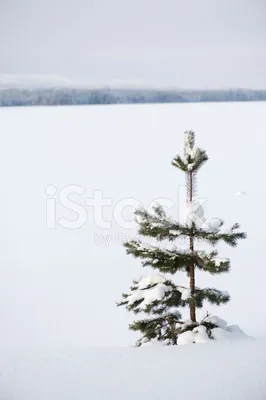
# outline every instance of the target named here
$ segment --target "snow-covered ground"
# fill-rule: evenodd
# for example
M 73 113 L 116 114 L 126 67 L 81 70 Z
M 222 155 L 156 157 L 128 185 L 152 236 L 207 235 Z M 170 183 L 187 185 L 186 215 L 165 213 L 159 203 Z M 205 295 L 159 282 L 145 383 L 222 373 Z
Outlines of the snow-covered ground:
M 115 302 L 131 283 L 133 278 L 149 272 L 142 269 L 138 261 L 127 255 L 121 244 L 125 239 L 136 235 L 136 226 L 129 221 L 132 216 L 132 205 L 141 204 L 146 207 L 153 201 L 158 199 L 172 207 L 169 212 L 176 217 L 183 213 L 185 196 L 183 175 L 169 164 L 175 153 L 182 153 L 184 129 L 195 130 L 198 145 L 206 149 L 210 159 L 199 175 L 198 196 L 204 207 L 206 219 L 223 218 L 228 225 L 238 221 L 249 236 L 235 249 L 220 247 L 220 256 L 231 258 L 232 272 L 223 276 L 196 275 L 198 285 L 213 286 L 229 292 L 232 298 L 229 304 L 218 309 L 208 306 L 198 314 L 201 318 L 206 310 L 227 320 L 229 324 L 238 324 L 249 336 L 266 337 L 266 321 L 263 308 L 266 272 L 264 267 L 265 221 L 263 201 L 266 191 L 263 179 L 266 138 L 265 103 L 256 103 L 184 104 L 128 106 L 71 107 L 0 109 L 0 163 L 1 201 L 0 304 L 1 326 L 0 354 L 5 350 L 0 367 L 0 388 L 7 393 L 1 400 L 111 398 L 108 392 L 117 393 L 117 398 L 149 398 L 148 391 L 153 390 L 155 400 L 167 392 L 191 399 L 191 390 L 210 394 L 207 398 L 262 399 L 265 393 L 260 380 L 265 372 L 265 342 L 257 340 L 237 344 L 195 345 L 174 349 L 153 349 L 81 350 L 97 346 L 120 346 L 134 343 L 136 336 L 126 328 L 135 316 L 116 308 Z M 78 209 L 74 203 L 60 205 L 57 200 L 55 218 L 53 212 L 58 193 L 66 187 L 62 197 L 71 192 L 69 198 L 83 206 Z M 74 229 L 65 229 L 62 225 L 77 218 L 73 204 L 84 226 Z M 200 371 L 195 386 L 189 387 L 190 368 Z M 176 281 L 187 287 L 187 277 L 178 273 Z M 101 193 L 108 203 L 101 212 L 99 206 Z M 15 356 L 21 352 L 37 352 L 35 356 Z M 221 397 L 219 388 L 224 388 L 226 395 Z M 120 384 L 122 377 L 126 383 Z
M 0 362 L 0 396 L 1 400 L 104 400 L 110 399 L 123 400 L 147 399 L 158 400 L 170 398 L 188 400 L 195 398 L 199 400 L 264 400 L 266 396 L 266 385 L 265 381 L 266 371 L 266 342 L 261 340 L 251 340 L 234 342 L 217 342 L 179 347 L 165 347 L 123 348 L 101 348 L 45 352 L 3 360 L 2 355 Z

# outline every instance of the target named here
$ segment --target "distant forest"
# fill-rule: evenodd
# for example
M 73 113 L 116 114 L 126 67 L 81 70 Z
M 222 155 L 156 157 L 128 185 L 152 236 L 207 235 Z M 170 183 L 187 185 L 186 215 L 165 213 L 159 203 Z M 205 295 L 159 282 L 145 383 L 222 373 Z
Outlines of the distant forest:
M 224 102 L 247 101 L 266 101 L 266 90 L 251 90 L 241 89 L 219 90 L 194 90 L 162 89 L 129 89 L 101 88 L 97 89 L 65 88 L 57 88 L 29 89 L 15 88 L 13 89 L 0 89 L 0 106 L 4 107 L 13 106 L 62 105 L 80 105 L 121 104 L 156 103 L 174 103 L 197 102 Z

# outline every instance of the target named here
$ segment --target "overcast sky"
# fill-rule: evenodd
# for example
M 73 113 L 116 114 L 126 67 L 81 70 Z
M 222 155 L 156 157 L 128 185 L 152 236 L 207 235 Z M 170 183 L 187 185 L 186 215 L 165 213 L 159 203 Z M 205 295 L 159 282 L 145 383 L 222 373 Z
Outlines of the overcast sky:
M 266 0 L 105 0 L 0 0 L 0 74 L 24 74 L 61 75 L 73 80 L 79 80 L 94 83 L 111 83 L 118 80 L 143 84 L 172 85 L 183 87 L 241 87 L 266 88 Z

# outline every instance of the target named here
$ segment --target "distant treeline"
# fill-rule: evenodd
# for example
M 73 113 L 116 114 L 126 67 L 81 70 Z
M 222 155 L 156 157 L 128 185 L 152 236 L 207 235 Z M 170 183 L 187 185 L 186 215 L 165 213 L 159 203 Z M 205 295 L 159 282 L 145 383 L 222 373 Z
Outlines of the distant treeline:
M 222 90 L 195 90 L 133 89 L 116 89 L 112 88 L 88 89 L 60 88 L 27 89 L 16 88 L 12 89 L 0 89 L 0 106 L 4 107 L 11 106 L 63 105 L 80 105 L 119 104 L 154 103 L 173 103 L 196 102 L 260 101 L 266 101 L 266 90 L 246 90 L 242 89 Z

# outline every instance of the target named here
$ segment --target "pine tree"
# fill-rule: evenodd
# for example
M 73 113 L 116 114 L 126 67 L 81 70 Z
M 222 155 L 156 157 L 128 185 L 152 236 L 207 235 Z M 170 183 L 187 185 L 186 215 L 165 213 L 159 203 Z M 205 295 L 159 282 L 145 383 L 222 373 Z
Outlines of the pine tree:
M 195 198 L 196 193 L 197 173 L 209 158 L 205 151 L 195 146 L 195 134 L 191 131 L 186 131 L 184 141 L 184 157 L 177 155 L 172 161 L 172 165 L 185 173 L 187 190 L 187 221 L 183 225 L 167 216 L 162 206 L 156 205 L 151 213 L 142 208 L 136 211 L 136 219 L 139 225 L 139 232 L 143 240 L 133 240 L 125 243 L 127 253 L 141 259 L 143 267 L 150 267 L 162 273 L 174 274 L 179 271 L 185 272 L 189 278 L 189 288 L 178 285 L 171 280 L 160 274 L 144 277 L 134 281 L 128 293 L 123 294 L 118 306 L 124 305 L 129 310 L 137 314 L 143 312 L 150 317 L 135 321 L 130 326 L 130 330 L 142 332 L 142 336 L 136 345 L 140 345 L 152 339 L 164 341 L 168 344 L 176 344 L 179 335 L 187 330 L 192 330 L 200 324 L 204 325 L 209 336 L 211 337 L 211 328 L 216 325 L 211 322 L 203 321 L 197 322 L 196 310 L 203 307 L 204 300 L 216 305 L 225 304 L 230 300 L 229 294 L 214 288 L 200 288 L 196 286 L 195 270 L 200 270 L 215 274 L 228 272 L 230 268 L 230 261 L 226 258 L 219 258 L 217 250 L 213 250 L 209 252 L 197 250 L 197 242 L 201 241 L 213 247 L 221 241 L 233 247 L 238 244 L 238 240 L 246 238 L 246 234 L 239 231 L 239 224 L 235 224 L 229 229 L 225 230 L 223 221 L 219 220 L 218 225 L 214 227 L 204 221 L 202 208 Z M 189 306 L 190 320 L 181 322 L 181 315 L 179 308 Z M 180 239 L 185 239 L 187 244 L 187 250 L 179 249 L 174 243 Z M 157 245 L 144 242 L 145 237 L 149 237 L 153 241 L 158 241 Z

